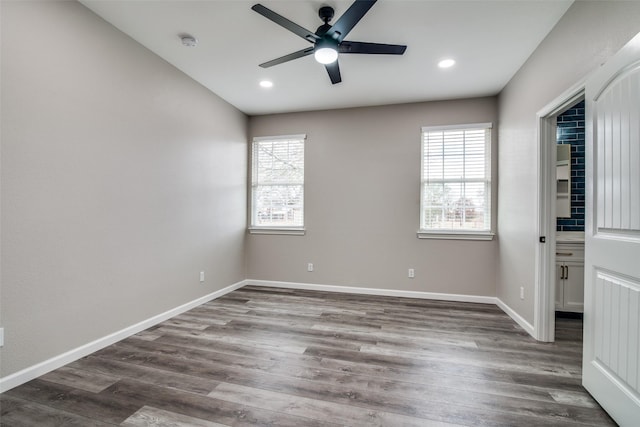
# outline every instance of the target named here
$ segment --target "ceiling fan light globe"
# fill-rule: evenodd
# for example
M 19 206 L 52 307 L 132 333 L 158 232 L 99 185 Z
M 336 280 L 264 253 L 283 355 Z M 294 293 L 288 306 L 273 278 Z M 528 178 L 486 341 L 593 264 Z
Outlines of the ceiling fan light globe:
M 316 61 L 322 64 L 330 64 L 334 62 L 338 59 L 338 53 L 335 49 L 328 47 L 324 47 L 315 50 L 314 55 Z

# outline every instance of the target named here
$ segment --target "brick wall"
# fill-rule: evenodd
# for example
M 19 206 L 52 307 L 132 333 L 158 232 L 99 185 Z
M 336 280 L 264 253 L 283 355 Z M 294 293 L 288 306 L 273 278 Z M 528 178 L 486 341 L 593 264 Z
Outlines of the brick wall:
M 571 218 L 557 218 L 557 231 L 584 231 L 585 217 L 585 102 L 581 101 L 557 117 L 557 144 L 571 144 Z

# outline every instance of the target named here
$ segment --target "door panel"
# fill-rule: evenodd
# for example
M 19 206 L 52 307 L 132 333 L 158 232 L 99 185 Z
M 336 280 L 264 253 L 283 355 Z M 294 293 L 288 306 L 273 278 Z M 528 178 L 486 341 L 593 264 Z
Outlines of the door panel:
M 640 391 L 638 377 L 638 365 L 640 361 L 640 355 L 638 350 L 639 332 L 637 327 L 640 304 L 640 283 L 635 283 L 603 271 L 596 271 L 595 291 L 596 299 L 595 304 L 596 318 L 602 319 L 602 322 L 596 323 L 596 330 L 595 357 L 600 369 L 605 370 L 611 375 L 615 377 L 628 393 L 637 395 Z
M 586 198 L 587 222 L 585 233 L 585 281 L 583 385 L 621 426 L 637 426 L 640 415 L 639 363 L 640 321 L 640 50 L 640 34 L 625 47 L 593 74 L 586 84 L 587 136 L 586 156 L 587 186 Z
M 635 237 L 640 237 L 640 217 L 639 213 L 640 199 L 640 176 L 637 165 L 638 159 L 638 117 L 640 117 L 640 64 L 635 64 L 627 70 L 622 72 L 609 84 L 604 89 L 594 101 L 596 112 L 598 143 L 597 186 L 596 190 L 598 207 L 597 226 L 599 231 L 632 231 Z

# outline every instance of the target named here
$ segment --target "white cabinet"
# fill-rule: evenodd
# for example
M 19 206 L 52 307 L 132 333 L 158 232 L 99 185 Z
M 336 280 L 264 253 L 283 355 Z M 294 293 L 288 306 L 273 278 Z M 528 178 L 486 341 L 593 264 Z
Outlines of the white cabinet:
M 582 313 L 584 302 L 584 244 L 572 242 L 570 243 L 558 242 L 556 246 L 556 310 L 561 311 Z

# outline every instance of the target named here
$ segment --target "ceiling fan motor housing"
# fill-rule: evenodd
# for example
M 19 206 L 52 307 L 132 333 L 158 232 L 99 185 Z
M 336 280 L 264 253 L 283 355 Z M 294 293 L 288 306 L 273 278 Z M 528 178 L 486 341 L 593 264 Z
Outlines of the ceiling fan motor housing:
M 338 49 L 338 42 L 331 37 L 330 36 L 326 36 L 316 42 L 315 44 L 315 48 L 316 50 L 324 48 L 330 48 L 336 50 Z

